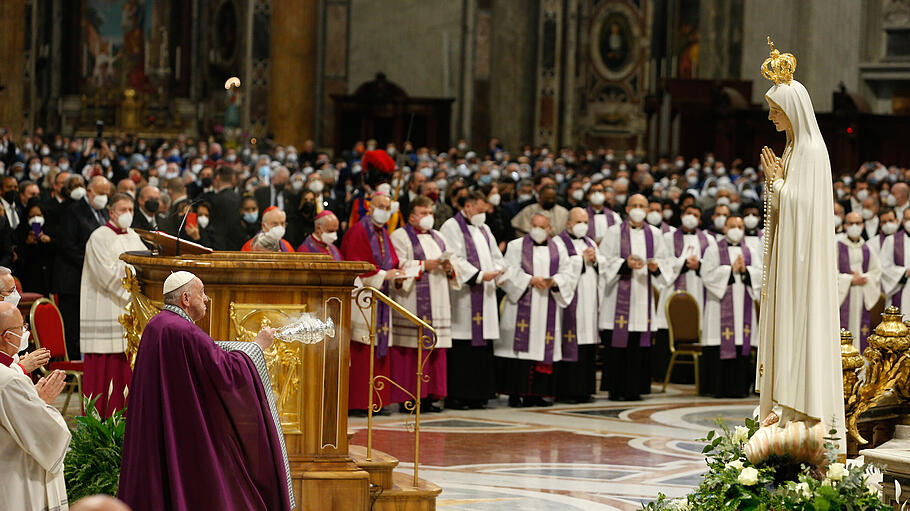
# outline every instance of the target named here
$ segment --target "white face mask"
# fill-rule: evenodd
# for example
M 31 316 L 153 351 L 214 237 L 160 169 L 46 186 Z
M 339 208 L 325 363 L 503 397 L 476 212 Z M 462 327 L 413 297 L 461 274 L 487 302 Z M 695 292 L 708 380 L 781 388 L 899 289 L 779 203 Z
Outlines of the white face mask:
M 116 220 L 117 224 L 120 228 L 125 230 L 130 227 L 133 219 L 133 213 L 127 212 L 120 215 Z
M 579 201 L 583 200 L 584 196 L 584 190 L 579 188 L 572 192 L 572 196 L 573 200 L 578 201 Z
M 646 213 L 644 209 L 640 208 L 633 208 L 629 213 L 629 217 L 633 222 L 637 224 L 643 221 L 646 217 Z
M 896 232 L 898 228 L 898 223 L 895 221 L 882 224 L 881 231 L 886 235 L 891 235 Z
M 382 183 L 377 186 L 377 192 L 382 193 L 389 195 L 391 192 L 391 185 L 388 183 Z
M 868 189 L 862 189 L 856 193 L 856 199 L 861 202 L 867 198 L 868 198 L 869 194 L 869 193 Z
M 616 195 L 615 199 L 617 204 L 625 204 L 627 197 L 625 194 L 618 194 L 620 195 Z
M 656 211 L 649 211 L 646 216 L 647 222 L 654 226 L 659 226 L 663 219 L 662 214 Z
M 321 236 L 321 241 L 327 245 L 334 244 L 337 239 L 337 232 L 324 232 Z
M 754 229 L 758 226 L 759 220 L 758 216 L 752 215 L 747 215 L 744 219 L 744 223 L 746 228 L 750 230 Z
M 857 239 L 861 236 L 863 229 L 862 225 L 851 224 L 846 227 L 846 231 L 848 236 L 852 239 Z
M 587 223 L 576 223 L 572 228 L 572 233 L 575 237 L 580 238 L 584 237 L 587 233 L 589 227 Z
M 874 218 L 875 214 L 872 210 L 865 208 L 864 207 L 861 211 L 861 215 L 864 220 L 870 220 L 873 216 Z
M 671 209 L 664 209 L 662 214 L 665 221 L 666 220 L 670 220 L 673 216 L 673 210 Z
M 294 191 L 298 191 L 302 190 L 304 186 L 304 182 L 301 180 L 294 180 L 292 181 L 291 182 L 291 186 Z
M 485 224 L 486 217 L 485 213 L 479 213 L 471 216 L 470 221 L 473 226 L 479 227 Z
M 148 183 L 150 186 L 157 187 L 159 183 L 159 178 L 156 176 L 152 176 L 148 178 Z
M 737 227 L 728 229 L 726 234 L 726 238 L 730 243 L 737 244 L 742 240 L 744 234 L 743 230 Z
M 194 174 L 198 174 L 202 169 L 203 165 L 199 163 L 198 163 L 191 165 L 191 169 Z
M 591 194 L 590 203 L 594 206 L 598 207 L 604 204 L 605 200 L 605 194 L 599 191 Z
M 716 217 L 715 217 L 713 221 L 715 228 L 719 230 L 723 229 L 726 223 L 727 218 L 728 217 L 724 215 L 720 215 Z
M 501 201 L 501 195 L 497 194 L 492 194 L 494 195 L 489 196 L 487 200 L 488 203 L 495 207 L 500 205 Z
M 80 200 L 85 197 L 86 191 L 84 187 L 79 187 L 72 190 L 69 195 L 71 199 L 76 201 Z
M 373 212 L 371 216 L 374 224 L 381 226 L 385 224 L 390 218 L 392 214 L 390 210 L 380 209 L 376 208 Z
M 18 290 L 14 289 L 9 295 L 5 297 L 3 301 L 9 303 L 15 307 L 17 307 L 21 297 Z M 22 351 L 23 348 L 18 351 Z
M 392 201 L 390 205 L 390 210 L 391 214 L 394 214 L 398 212 L 400 207 L 400 203 L 397 201 Z
M 36 224 L 36 223 L 43 227 L 45 220 L 42 216 L 35 216 L 30 218 L 29 218 L 28 222 L 31 226 L 31 224 Z
M 105 208 L 107 204 L 108 200 L 107 195 L 99 195 L 101 194 L 93 196 L 92 203 L 93 208 L 97 210 L 101 210 Z
M 269 235 L 274 238 L 279 240 L 284 237 L 285 231 L 285 226 L 278 225 L 271 228 L 268 232 Z
M 518 197 L 519 202 L 525 202 L 531 200 L 534 196 L 530 194 L 519 194 Z
M 26 330 L 21 334 L 17 334 L 11 331 L 8 332 L 18 337 L 19 337 L 20 341 L 18 347 L 17 353 L 23 351 L 25 351 L 28 347 L 28 341 L 30 336 L 30 332 Z M 13 343 L 8 343 L 10 344 L 15 346 Z
M 419 222 L 419 226 L 422 231 L 428 231 L 432 229 L 434 224 L 435 219 L 433 215 L 428 215 L 421 218 Z
M 316 194 L 321 194 L 324 189 L 324 185 L 323 181 L 319 180 L 313 180 L 309 186 L 309 190 Z
M 197 219 L 197 225 L 201 228 L 206 228 L 209 224 L 209 217 L 207 216 L 198 216 Z
M 834 215 L 834 220 L 835 228 L 839 228 L 842 224 L 843 223 L 843 219 L 842 217 L 838 215 Z
M 537 243 L 541 243 L 546 240 L 548 236 L 547 231 L 542 228 L 538 227 L 532 227 L 529 233 L 532 239 Z
M 885 201 L 887 206 L 892 207 L 896 205 L 896 198 L 892 195 L 888 195 Z
M 730 201 L 728 197 L 721 197 L 717 199 L 716 203 L 719 205 L 729 205 Z
M 688 230 L 692 230 L 696 228 L 699 222 L 698 218 L 694 215 L 690 214 L 685 214 L 687 215 L 682 216 L 681 221 L 684 228 Z

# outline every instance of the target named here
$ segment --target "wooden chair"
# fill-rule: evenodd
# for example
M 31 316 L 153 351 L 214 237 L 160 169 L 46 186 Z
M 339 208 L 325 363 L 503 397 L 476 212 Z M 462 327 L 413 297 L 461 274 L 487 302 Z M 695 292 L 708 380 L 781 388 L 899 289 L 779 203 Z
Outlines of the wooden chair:
M 699 358 L 702 352 L 700 322 L 701 318 L 699 305 L 693 296 L 686 291 L 674 291 L 667 300 L 665 308 L 668 322 L 669 338 L 669 345 L 671 356 L 665 376 L 662 391 L 665 392 L 675 364 L 694 365 L 696 393 L 700 391 Z M 677 360 L 681 356 L 689 356 L 692 360 Z
M 54 302 L 46 298 L 40 298 L 34 302 L 29 313 L 29 320 L 36 347 L 39 349 L 45 346 L 50 352 L 52 361 L 47 364 L 46 368 L 42 366 L 41 371 L 45 376 L 55 370 L 63 370 L 67 375 L 72 376 L 72 380 L 66 384 L 67 397 L 63 409 L 65 413 L 67 409 L 73 394 L 81 395 L 81 384 L 84 367 L 83 361 L 69 361 L 66 349 L 64 324 L 59 310 Z

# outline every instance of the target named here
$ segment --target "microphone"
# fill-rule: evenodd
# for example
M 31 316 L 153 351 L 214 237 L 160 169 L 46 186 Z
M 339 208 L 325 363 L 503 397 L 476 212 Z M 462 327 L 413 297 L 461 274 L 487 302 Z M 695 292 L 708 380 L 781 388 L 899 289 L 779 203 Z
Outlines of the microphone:
M 183 228 L 189 213 L 192 209 L 193 206 L 203 201 L 203 197 L 199 197 L 189 203 L 177 231 L 176 236 L 176 256 L 179 257 L 180 255 L 180 234 Z

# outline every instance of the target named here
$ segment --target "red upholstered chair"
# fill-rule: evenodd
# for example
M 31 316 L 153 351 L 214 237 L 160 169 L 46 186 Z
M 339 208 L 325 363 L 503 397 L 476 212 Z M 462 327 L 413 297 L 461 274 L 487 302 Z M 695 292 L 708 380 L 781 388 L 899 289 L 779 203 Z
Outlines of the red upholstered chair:
M 45 297 L 39 293 L 31 292 L 24 292 L 20 281 L 17 277 L 13 276 L 16 288 L 20 295 L 20 299 L 17 307 L 24 317 L 28 317 L 32 305 L 36 300 Z
M 51 356 L 51 360 L 46 367 L 41 368 L 43 374 L 47 375 L 54 370 L 62 370 L 73 379 L 66 384 L 67 397 L 62 411 L 67 411 L 72 394 L 81 395 L 81 382 L 83 371 L 83 361 L 70 361 L 66 351 L 64 324 L 59 310 L 54 302 L 46 298 L 40 298 L 32 305 L 29 315 L 31 329 L 37 349 L 43 347 L 49 349 Z

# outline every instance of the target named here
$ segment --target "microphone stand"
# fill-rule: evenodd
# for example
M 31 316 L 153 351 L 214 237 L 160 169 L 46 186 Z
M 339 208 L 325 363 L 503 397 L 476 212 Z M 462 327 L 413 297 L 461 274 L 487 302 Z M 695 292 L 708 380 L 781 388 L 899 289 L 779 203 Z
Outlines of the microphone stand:
M 202 201 L 201 197 L 196 199 L 188 204 L 187 209 L 183 216 L 182 220 L 178 228 L 176 235 L 176 256 L 179 257 L 180 255 L 180 234 L 183 228 L 189 213 L 194 205 Z

